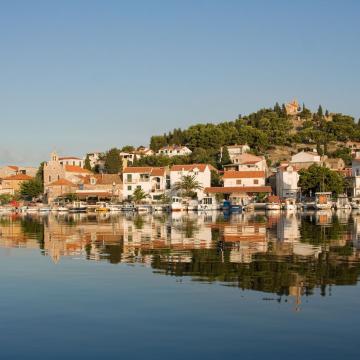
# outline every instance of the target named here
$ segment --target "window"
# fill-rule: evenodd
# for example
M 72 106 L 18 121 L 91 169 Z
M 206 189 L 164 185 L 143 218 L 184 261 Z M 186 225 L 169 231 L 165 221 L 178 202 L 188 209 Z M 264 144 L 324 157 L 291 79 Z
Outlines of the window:
M 130 187 L 129 185 L 127 188 L 128 191 L 131 191 L 132 189 L 131 185 Z
M 49 176 L 49 182 L 51 182 L 51 176 Z
M 127 182 L 132 182 L 132 174 L 127 174 Z
M 243 182 L 240 180 L 236 180 L 236 184 L 239 185 Z
M 259 180 L 258 179 L 254 179 L 253 183 L 256 184 L 260 183 L 259 182 Z

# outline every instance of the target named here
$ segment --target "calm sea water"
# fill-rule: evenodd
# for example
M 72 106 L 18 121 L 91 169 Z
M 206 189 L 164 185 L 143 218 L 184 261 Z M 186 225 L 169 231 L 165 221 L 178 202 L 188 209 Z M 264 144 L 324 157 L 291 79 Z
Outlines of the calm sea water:
M 179 215 L 97 215 L 22 216 L 0 217 L 0 359 L 265 359 L 358 359 L 357 343 L 360 327 L 360 289 L 358 283 L 360 271 L 360 214 L 348 212 L 316 212 L 296 214 L 261 213 L 226 216 L 220 213 Z

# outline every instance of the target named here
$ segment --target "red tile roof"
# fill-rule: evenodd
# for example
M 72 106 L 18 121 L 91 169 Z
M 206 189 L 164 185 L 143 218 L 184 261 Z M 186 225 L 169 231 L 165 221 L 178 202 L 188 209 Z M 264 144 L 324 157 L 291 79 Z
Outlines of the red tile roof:
M 165 168 L 163 167 L 127 167 L 123 169 L 123 173 L 137 173 L 148 174 L 152 176 L 164 176 L 165 174 Z
M 13 181 L 27 181 L 32 179 L 34 178 L 25 174 L 17 174 L 5 178 L 2 180 Z
M 17 166 L 8 165 L 8 167 L 12 169 L 13 170 L 18 171 L 19 167 Z
M 205 194 L 206 193 L 223 193 L 227 194 L 236 193 L 263 193 L 261 192 L 267 193 L 271 193 L 272 191 L 271 187 L 269 186 L 244 186 L 242 187 L 208 187 L 204 189 Z
M 265 172 L 263 171 L 226 171 L 224 174 L 223 178 L 225 179 L 236 178 L 265 178 Z
M 212 165 L 208 164 L 186 164 L 184 165 L 173 165 L 170 170 L 173 171 L 192 171 L 197 168 L 200 172 L 204 172 L 207 166 L 211 170 L 216 170 Z
M 89 170 L 82 168 L 78 166 L 70 165 L 65 165 L 65 171 L 69 172 L 80 173 L 85 173 L 90 174 L 91 172 Z

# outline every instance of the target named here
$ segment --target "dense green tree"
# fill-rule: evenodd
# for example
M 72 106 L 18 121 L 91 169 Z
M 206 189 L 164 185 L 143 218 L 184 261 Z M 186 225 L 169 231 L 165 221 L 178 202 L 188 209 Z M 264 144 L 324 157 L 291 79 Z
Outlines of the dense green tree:
M 122 170 L 122 161 L 119 154 L 119 150 L 115 148 L 111 148 L 105 155 L 105 158 L 104 169 L 106 173 L 111 174 L 117 174 L 121 172 Z
M 86 169 L 90 171 L 92 170 L 90 160 L 89 154 L 88 153 L 85 159 L 84 166 L 85 170 Z
M 314 195 L 315 192 L 324 191 L 331 192 L 334 194 L 338 194 L 344 192 L 344 180 L 343 176 L 332 170 L 328 168 L 322 166 L 312 165 L 307 169 L 303 169 L 299 171 L 300 178 L 299 181 L 299 185 L 303 193 L 309 195 L 310 192 Z
M 32 199 L 37 197 L 43 193 L 43 186 L 40 180 L 36 178 L 29 180 L 21 183 L 20 189 L 20 193 L 21 197 L 28 199 Z
M 122 152 L 131 152 L 135 151 L 135 147 L 131 145 L 125 145 L 127 146 L 123 146 L 121 149 Z
M 224 146 L 222 149 L 220 162 L 222 166 L 230 164 L 231 162 L 230 155 L 227 146 Z

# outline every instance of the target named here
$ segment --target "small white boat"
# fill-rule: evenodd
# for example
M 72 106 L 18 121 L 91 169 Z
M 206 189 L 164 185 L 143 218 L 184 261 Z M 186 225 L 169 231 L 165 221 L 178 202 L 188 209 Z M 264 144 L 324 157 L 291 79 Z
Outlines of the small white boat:
M 132 211 L 132 212 L 136 211 L 136 209 L 134 205 L 135 204 L 124 204 L 121 209 L 123 210 L 121 211 L 125 211 L 127 212 Z
M 171 211 L 182 211 L 184 209 L 183 205 L 182 198 L 174 196 L 171 199 Z
M 38 208 L 39 213 L 49 213 L 51 210 L 52 209 L 48 206 L 42 206 Z
M 199 211 L 207 211 L 218 210 L 220 207 L 217 203 L 214 197 L 205 197 L 199 201 L 198 208 Z
M 123 210 L 123 206 L 119 204 L 107 204 L 108 211 L 113 212 L 121 212 Z
M 95 211 L 98 212 L 105 212 L 109 211 L 108 204 L 105 202 L 97 202 L 96 205 Z
M 343 194 L 338 196 L 335 206 L 336 206 L 336 209 L 351 209 L 352 207 L 346 194 Z
M 296 211 L 297 209 L 297 207 L 295 199 L 286 199 L 283 208 L 286 211 Z
M 152 209 L 151 205 L 140 205 L 136 206 L 137 213 L 138 212 L 145 213 L 149 213 L 153 210 Z
M 26 210 L 27 213 L 37 213 L 39 210 L 39 208 L 35 206 L 28 206 Z
M 265 206 L 266 210 L 276 211 L 281 210 L 281 205 L 280 198 L 277 196 L 268 196 L 268 198 L 267 202 Z
M 360 198 L 353 198 L 351 202 L 351 208 L 354 209 L 360 209 Z
M 160 212 L 167 211 L 168 207 L 168 205 L 153 205 L 153 211 L 156 212 Z
M 314 195 L 316 195 L 315 204 L 315 209 L 318 210 L 326 210 L 331 209 L 333 205 L 331 201 L 331 192 L 318 192 Z
M 87 210 L 87 204 L 83 202 L 79 201 L 74 201 L 69 207 L 69 212 L 73 213 L 77 213 L 86 212 Z

